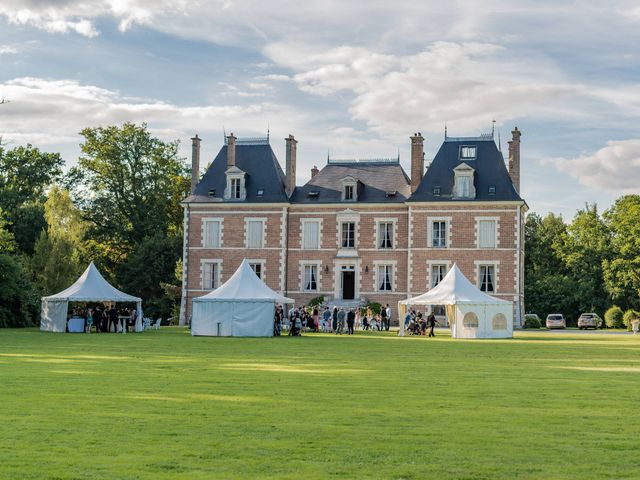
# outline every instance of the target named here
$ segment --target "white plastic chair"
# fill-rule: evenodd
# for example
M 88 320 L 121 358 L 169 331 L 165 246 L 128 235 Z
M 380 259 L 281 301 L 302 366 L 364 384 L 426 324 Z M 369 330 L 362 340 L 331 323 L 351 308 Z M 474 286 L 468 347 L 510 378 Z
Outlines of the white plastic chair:
M 143 319 L 143 330 L 147 330 L 147 329 L 151 328 L 151 319 L 150 319 L 146 317 L 144 318 Z
M 159 318 L 151 325 L 151 329 L 152 328 L 156 330 L 159 330 L 160 328 L 161 322 L 161 318 Z

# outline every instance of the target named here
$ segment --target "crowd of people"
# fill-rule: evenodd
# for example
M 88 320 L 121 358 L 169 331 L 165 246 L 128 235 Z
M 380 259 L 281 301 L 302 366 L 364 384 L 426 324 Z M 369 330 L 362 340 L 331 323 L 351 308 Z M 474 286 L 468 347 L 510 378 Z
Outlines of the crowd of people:
M 388 304 L 380 308 L 380 313 L 374 313 L 371 308 L 343 308 L 335 305 L 332 309 L 328 306 L 298 307 L 292 306 L 290 310 L 285 314 L 283 307 L 279 304 L 276 309 L 274 321 L 274 335 L 281 335 L 284 331 L 293 336 L 298 336 L 305 332 L 320 332 L 353 335 L 355 330 L 371 331 L 376 330 L 380 331 L 384 330 L 389 331 L 392 311 Z
M 435 337 L 434 329 L 436 324 L 438 323 L 432 310 L 425 320 L 421 312 L 415 310 L 411 310 L 406 313 L 404 321 L 405 331 L 411 335 L 426 335 L 429 329 L 428 337 Z
M 74 310 L 73 314 L 68 318 L 67 322 L 72 318 L 82 318 L 84 321 L 84 331 L 90 334 L 93 327 L 97 333 L 120 332 L 123 328 L 127 331 L 134 330 L 137 319 L 137 310 L 134 308 L 129 309 L 123 308 L 119 310 L 113 306 L 107 307 L 100 305 L 79 309 Z

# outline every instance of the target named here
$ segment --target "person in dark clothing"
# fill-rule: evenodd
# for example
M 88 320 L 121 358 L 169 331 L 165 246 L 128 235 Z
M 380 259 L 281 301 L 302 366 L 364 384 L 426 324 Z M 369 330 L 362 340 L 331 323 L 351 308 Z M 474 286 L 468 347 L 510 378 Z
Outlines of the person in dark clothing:
M 103 319 L 103 310 L 98 307 L 94 310 L 93 317 L 93 325 L 95 325 L 96 329 L 96 333 L 99 333 L 102 325 Z M 91 328 L 92 327 L 89 327 L 89 332 Z
M 381 320 L 379 328 L 379 330 L 382 330 L 386 328 L 388 331 L 388 321 L 386 308 L 383 306 L 381 307 L 380 316 Z
M 333 332 L 337 332 L 338 320 L 338 309 L 335 305 L 334 307 L 332 317 L 332 330 Z
M 355 313 L 352 308 L 348 313 L 347 316 L 347 320 L 348 334 L 353 336 L 354 332 Z
M 431 312 L 427 319 L 427 325 L 429 328 L 429 332 L 428 336 L 431 337 L 435 337 L 434 329 L 437 322 L 435 316 L 433 312 Z
M 107 332 L 111 332 L 111 327 L 113 324 L 114 328 L 114 331 L 117 331 L 118 319 L 118 311 L 114 308 L 116 307 L 112 307 L 108 312 L 108 317 Z

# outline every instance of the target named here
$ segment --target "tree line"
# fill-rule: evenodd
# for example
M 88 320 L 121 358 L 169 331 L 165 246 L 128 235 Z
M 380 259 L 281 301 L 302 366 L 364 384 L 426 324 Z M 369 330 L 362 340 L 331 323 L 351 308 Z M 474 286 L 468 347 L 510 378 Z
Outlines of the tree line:
M 39 323 L 40 297 L 58 292 L 70 285 L 92 260 L 109 281 L 126 292 L 143 298 L 145 313 L 155 317 L 176 316 L 180 293 L 183 216 L 180 202 L 189 193 L 190 171 L 178 153 L 178 142 L 164 142 L 152 136 L 145 125 L 126 123 L 121 126 L 87 128 L 82 131 L 81 155 L 76 165 L 64 171 L 64 162 L 59 154 L 44 152 L 30 145 L 8 149 L 0 146 L 0 326 L 34 326 Z

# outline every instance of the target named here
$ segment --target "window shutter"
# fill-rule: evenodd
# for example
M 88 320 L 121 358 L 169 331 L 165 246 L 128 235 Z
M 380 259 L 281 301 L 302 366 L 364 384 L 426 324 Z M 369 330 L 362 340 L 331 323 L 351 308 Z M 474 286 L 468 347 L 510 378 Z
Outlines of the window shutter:
M 213 264 L 209 263 L 205 263 L 204 265 L 204 269 L 203 288 L 206 289 L 211 289 L 212 284 L 213 272 Z
M 496 246 L 495 235 L 495 220 L 479 220 L 479 248 L 493 248 Z
M 319 249 L 319 222 L 305 222 L 303 225 L 303 248 L 308 249 Z
M 220 221 L 205 221 L 205 226 L 204 231 L 205 235 L 204 242 L 204 246 L 210 248 L 219 248 L 220 246 L 219 242 L 220 234 Z
M 262 248 L 263 244 L 263 221 L 249 221 L 247 229 L 248 236 L 247 247 L 250 248 Z

